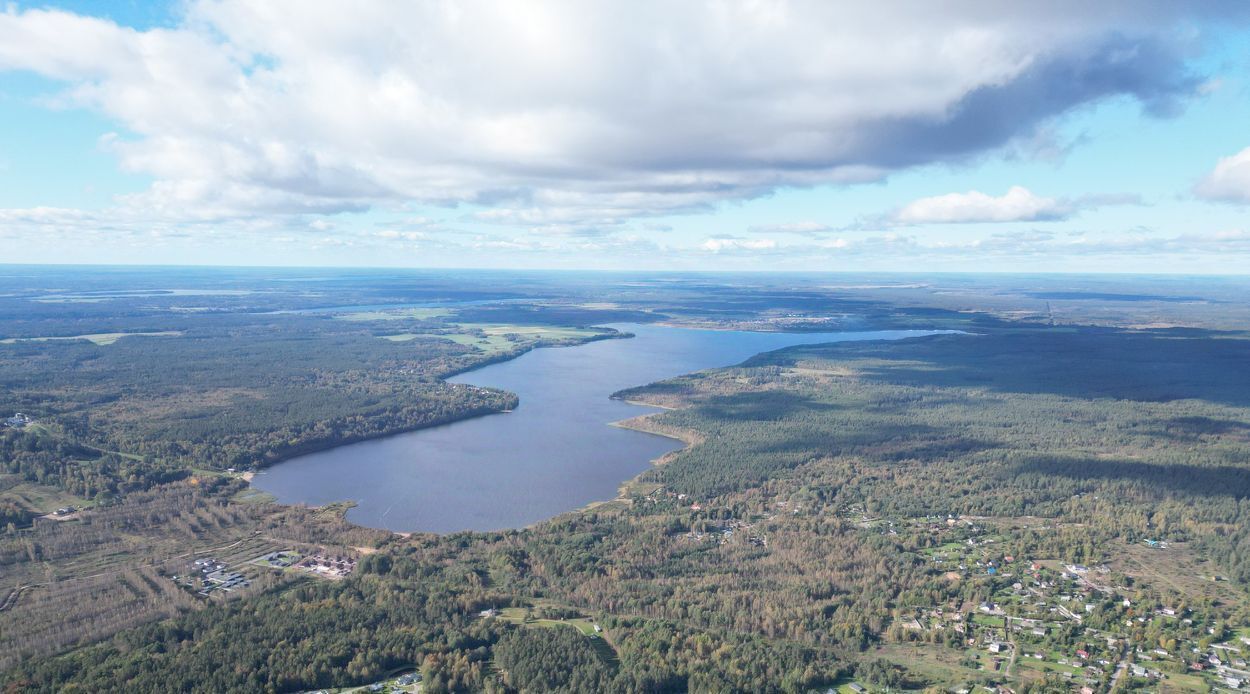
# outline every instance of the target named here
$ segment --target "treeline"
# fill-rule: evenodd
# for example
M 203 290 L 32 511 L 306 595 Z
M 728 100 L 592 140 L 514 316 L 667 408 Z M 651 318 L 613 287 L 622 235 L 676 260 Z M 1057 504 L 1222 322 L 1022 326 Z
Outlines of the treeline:
M 430 335 L 451 329 L 444 323 L 412 319 L 377 321 L 338 320 L 329 315 L 198 315 L 150 316 L 148 329 L 177 327 L 179 336 L 127 337 L 104 347 L 87 342 L 17 343 L 0 350 L 0 406 L 27 413 L 58 430 L 66 439 L 90 446 L 187 464 L 224 468 L 250 468 L 329 447 L 508 409 L 517 405 L 515 394 L 444 383 L 447 376 L 525 351 L 534 343 L 518 344 L 514 351 L 492 356 L 449 340 L 430 338 L 394 342 L 378 336 L 407 330 Z M 585 339 L 617 338 L 620 333 L 604 330 Z
M 34 514 L 19 504 L 15 501 L 6 499 L 0 499 L 0 527 L 10 533 L 14 532 L 17 528 L 29 524 Z
M 493 650 L 495 664 L 505 673 L 504 678 L 509 688 L 516 691 L 563 693 L 612 691 L 613 670 L 592 646 L 590 641 L 574 628 L 549 628 L 545 629 L 516 629 L 503 636 Z M 429 686 L 437 691 L 438 681 L 429 679 Z
M 185 463 L 233 468 L 258 465 L 309 450 L 508 408 L 516 403 L 513 395 L 488 390 L 451 387 L 438 378 L 480 360 L 462 345 L 440 340 L 395 343 L 377 338 L 358 324 L 330 319 L 275 318 L 265 323 L 213 331 L 203 328 L 180 337 L 124 339 L 104 347 L 83 343 L 24 345 L 0 351 L 0 384 L 15 409 L 25 408 L 38 419 L 58 426 L 68 438 L 88 445 Z
M 354 685 L 374 679 L 393 669 L 424 660 L 425 653 L 471 649 L 494 642 L 500 629 L 471 617 L 463 605 L 473 599 L 471 589 L 461 589 L 450 576 L 428 577 L 425 585 L 398 584 L 373 578 L 342 583 L 310 581 L 281 592 L 268 593 L 127 631 L 108 642 L 58 658 L 21 664 L 5 677 L 27 691 L 64 691 L 60 683 L 77 681 L 103 691 L 158 692 L 281 692 Z
M 299 455 L 345 444 L 514 408 L 518 402 L 515 395 L 501 391 L 463 388 L 433 384 L 410 388 L 401 402 L 398 395 L 390 396 L 398 401 L 366 405 L 330 393 L 306 403 L 307 394 L 293 397 L 289 410 L 263 406 L 222 409 L 201 420 L 172 422 L 154 432 L 109 427 L 105 436 L 109 445 L 164 459 L 192 462 L 218 468 L 256 468 Z M 290 423 L 292 416 L 299 417 L 299 423 Z M 153 422 L 144 427 L 156 427 L 161 423 Z
M 136 459 L 111 453 L 105 453 L 52 436 L 18 430 L 0 433 L 0 470 L 21 476 L 25 480 L 62 489 L 80 497 L 98 501 L 107 501 L 128 493 L 147 490 L 157 485 L 166 484 L 186 477 L 190 472 L 183 467 L 150 458 Z

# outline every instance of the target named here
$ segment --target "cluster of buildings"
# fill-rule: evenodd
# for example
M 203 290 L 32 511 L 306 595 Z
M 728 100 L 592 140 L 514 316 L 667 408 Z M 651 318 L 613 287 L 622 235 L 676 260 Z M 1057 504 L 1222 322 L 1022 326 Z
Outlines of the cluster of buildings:
M 218 591 L 228 593 L 240 589 L 248 587 L 251 583 L 244 575 L 229 570 L 226 565 L 212 558 L 201 558 L 194 561 L 191 566 L 191 574 L 187 576 L 172 576 L 173 581 L 192 588 L 198 587 L 197 595 L 207 597 Z
M 1191 670 L 1210 673 L 1218 680 L 1218 684 L 1224 687 L 1237 690 L 1250 685 L 1250 666 L 1242 655 L 1241 647 L 1232 643 L 1213 644 L 1210 649 L 1204 652 L 1197 649 L 1196 660 L 1190 666 Z M 1240 640 L 1241 645 L 1250 646 L 1250 637 L 1243 636 Z
M 376 692 L 380 693 L 391 692 L 406 692 L 419 691 L 415 686 L 421 682 L 421 674 L 414 672 L 399 675 L 395 680 L 376 682 L 365 686 L 355 691 Z M 316 690 L 307 694 L 329 694 L 329 690 Z
M 301 557 L 298 553 L 287 551 L 274 551 L 257 558 L 252 562 L 274 569 L 284 569 L 289 568 L 297 564 Z
M 28 415 L 20 412 L 18 412 L 4 420 L 3 424 L 8 427 L 19 429 L 23 428 L 30 424 L 34 423 L 34 419 Z
M 249 563 L 279 571 L 292 570 L 304 571 L 318 576 L 330 578 L 343 578 L 355 570 L 357 562 L 355 558 L 347 556 L 332 556 L 324 554 L 303 555 L 299 552 L 290 549 L 270 552 L 251 560 Z
M 294 567 L 316 574 L 336 578 L 345 577 L 355 570 L 357 562 L 355 558 L 339 556 L 332 557 L 318 554 L 306 557 L 298 562 Z
M 737 538 L 755 547 L 768 547 L 768 538 L 762 533 L 757 531 L 755 525 L 738 519 L 731 519 L 715 525 L 709 525 L 702 531 L 692 531 L 684 535 L 687 540 L 695 542 L 702 542 L 706 540 L 714 540 L 722 545 L 729 544 Z

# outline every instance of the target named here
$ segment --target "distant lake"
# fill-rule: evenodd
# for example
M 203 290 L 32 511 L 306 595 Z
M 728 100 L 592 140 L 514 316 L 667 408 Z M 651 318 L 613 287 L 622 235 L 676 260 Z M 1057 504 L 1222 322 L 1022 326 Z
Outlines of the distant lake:
M 358 503 L 346 516 L 356 524 L 398 531 L 452 532 L 522 527 L 598 501 L 614 499 L 621 484 L 646 470 L 654 459 L 683 446 L 677 440 L 615 427 L 608 424 L 657 410 L 609 399 L 616 391 L 699 370 L 735 365 L 756 354 L 794 345 L 843 341 L 888 340 L 932 334 L 928 331 L 781 333 L 684 329 L 650 325 L 614 324 L 609 327 L 636 334 L 634 338 L 599 341 L 573 347 L 535 349 L 510 361 L 489 365 L 450 379 L 454 382 L 499 388 L 516 393 L 521 400 L 517 410 L 344 446 L 295 458 L 266 469 L 255 477 L 252 485 L 276 496 L 281 503 L 318 505 L 350 499 Z

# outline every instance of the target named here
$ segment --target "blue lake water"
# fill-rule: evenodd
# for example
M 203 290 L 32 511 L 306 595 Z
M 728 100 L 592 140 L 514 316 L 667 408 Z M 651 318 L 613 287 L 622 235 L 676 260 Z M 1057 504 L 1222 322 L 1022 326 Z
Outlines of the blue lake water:
M 505 389 L 519 395 L 520 405 L 512 411 L 349 445 L 295 458 L 269 468 L 256 476 L 252 485 L 277 497 L 280 502 L 319 505 L 336 501 L 356 501 L 347 518 L 361 525 L 400 531 L 448 532 L 522 527 L 598 501 L 614 498 L 620 485 L 648 468 L 651 461 L 682 446 L 679 441 L 608 425 L 655 409 L 609 399 L 612 392 L 699 370 L 733 365 L 759 353 L 794 345 L 842 341 L 896 339 L 931 334 L 926 331 L 783 333 L 685 329 L 648 325 L 621 324 L 610 326 L 634 334 L 635 338 L 598 341 L 574 347 L 536 349 L 510 361 L 491 365 L 454 377 L 451 381 Z

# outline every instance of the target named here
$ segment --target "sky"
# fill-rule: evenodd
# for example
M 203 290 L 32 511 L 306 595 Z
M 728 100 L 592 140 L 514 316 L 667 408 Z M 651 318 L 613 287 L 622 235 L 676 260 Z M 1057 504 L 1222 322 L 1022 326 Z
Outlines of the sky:
M 0 263 L 58 263 L 705 270 L 1096 272 L 1242 274 L 1250 272 L 1250 2 L 1053 1 L 1042 3 L 800 0 L 458 1 L 184 0 L 157 2 L 81 0 L 0 4 Z

